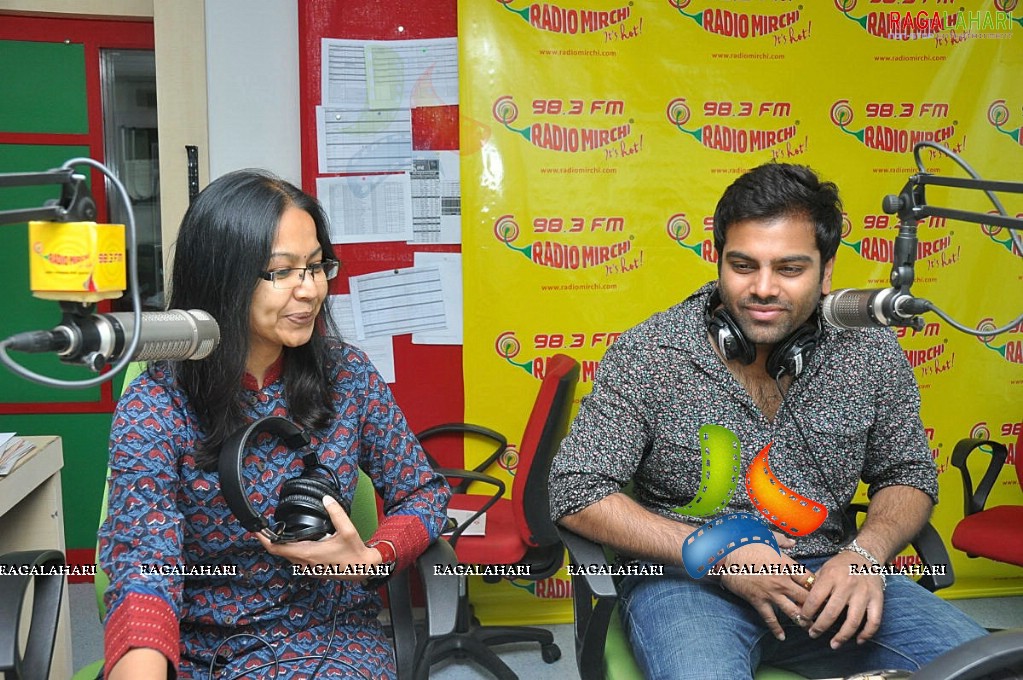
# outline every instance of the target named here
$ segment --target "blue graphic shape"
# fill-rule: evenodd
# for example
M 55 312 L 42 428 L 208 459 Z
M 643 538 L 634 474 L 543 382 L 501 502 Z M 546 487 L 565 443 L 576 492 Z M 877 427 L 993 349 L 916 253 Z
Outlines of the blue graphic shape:
M 682 560 L 687 573 L 694 579 L 701 578 L 712 567 L 732 551 L 749 544 L 758 543 L 769 545 L 780 554 L 777 542 L 770 528 L 758 515 L 738 511 L 710 521 L 687 536 L 682 547 Z

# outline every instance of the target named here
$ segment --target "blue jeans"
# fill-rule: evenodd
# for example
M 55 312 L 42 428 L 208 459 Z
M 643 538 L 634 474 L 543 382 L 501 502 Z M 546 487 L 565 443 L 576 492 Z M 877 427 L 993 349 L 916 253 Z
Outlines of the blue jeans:
M 833 677 L 880 669 L 915 670 L 946 651 L 985 634 L 985 630 L 952 605 L 935 596 L 905 576 L 888 576 L 881 627 L 870 640 L 860 646 L 853 638 L 835 651 L 828 646 L 841 621 L 829 632 L 814 639 L 784 615 L 778 615 L 786 634 L 785 642 L 776 640 L 759 615 L 746 601 L 721 588 L 716 581 L 691 579 L 682 568 L 665 567 L 663 576 L 629 576 L 622 580 L 620 606 L 624 628 L 629 636 L 636 660 L 648 680 L 695 678 L 701 680 L 734 680 L 751 677 L 761 664 L 789 670 L 807 677 Z M 798 560 L 816 573 L 826 558 Z

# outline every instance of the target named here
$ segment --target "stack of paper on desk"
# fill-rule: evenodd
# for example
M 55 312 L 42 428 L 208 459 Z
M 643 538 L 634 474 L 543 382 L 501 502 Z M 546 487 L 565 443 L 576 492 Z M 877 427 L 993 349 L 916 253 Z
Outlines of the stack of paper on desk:
M 0 433 L 0 476 L 5 476 L 10 473 L 21 459 L 35 448 L 34 444 L 19 437 L 14 433 Z

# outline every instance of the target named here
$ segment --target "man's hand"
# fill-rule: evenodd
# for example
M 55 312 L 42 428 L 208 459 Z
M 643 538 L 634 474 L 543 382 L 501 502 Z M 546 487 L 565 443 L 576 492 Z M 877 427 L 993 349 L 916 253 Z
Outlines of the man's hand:
M 855 565 L 857 569 L 873 566 L 867 559 L 851 551 L 842 551 L 827 561 L 818 572 L 808 596 L 802 606 L 801 615 L 814 623 L 809 628 L 810 636 L 816 638 L 836 622 L 846 609 L 845 621 L 830 642 L 831 649 L 837 649 L 855 635 L 860 645 L 876 634 L 881 622 L 884 597 L 881 576 L 867 573 L 857 574 L 850 573 L 850 565 Z
M 332 497 L 324 496 L 323 500 L 325 508 L 335 528 L 335 533 L 317 541 L 300 541 L 292 543 L 273 543 L 261 534 L 255 534 L 268 553 L 282 557 L 297 565 L 309 566 L 322 565 L 337 565 L 337 571 L 344 571 L 348 565 L 379 565 L 382 561 L 381 553 L 374 548 L 367 547 L 363 542 L 357 530 L 340 505 Z M 361 581 L 366 580 L 366 574 L 346 574 L 326 575 L 322 577 L 340 580 Z
M 801 626 L 809 625 L 809 621 L 803 618 L 804 604 L 809 594 L 805 585 L 810 575 L 795 573 L 787 575 L 733 575 L 725 573 L 721 578 L 721 583 L 726 589 L 744 599 L 759 613 L 774 636 L 781 641 L 785 639 L 783 628 L 777 617 L 777 611 L 790 617 Z M 786 555 L 777 553 L 771 546 L 763 544 L 750 544 L 733 551 L 719 563 L 727 568 L 730 565 L 747 565 L 756 566 L 774 564 L 791 567 L 798 567 L 798 563 Z

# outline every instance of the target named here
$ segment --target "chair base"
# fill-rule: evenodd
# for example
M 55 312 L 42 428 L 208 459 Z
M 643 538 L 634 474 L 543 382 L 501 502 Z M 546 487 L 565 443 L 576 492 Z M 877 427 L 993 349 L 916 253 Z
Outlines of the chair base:
M 553 641 L 553 636 L 550 631 L 534 627 L 472 626 L 470 630 L 464 632 L 456 631 L 446 638 L 428 642 L 416 674 L 416 680 L 428 678 L 430 666 L 444 659 L 451 658 L 470 661 L 487 670 L 499 680 L 518 680 L 518 675 L 489 647 L 497 645 L 526 642 L 536 642 L 540 644 L 542 658 L 547 663 L 553 663 L 561 657 L 561 650 Z
M 561 658 L 561 650 L 554 642 L 553 634 L 546 629 L 528 626 L 483 626 L 475 616 L 468 600 L 467 582 L 460 588 L 457 623 L 453 632 L 441 638 L 427 640 L 417 656 L 418 660 L 414 675 L 415 680 L 427 680 L 432 665 L 444 659 L 451 658 L 470 661 L 487 670 L 499 680 L 518 680 L 518 676 L 490 647 L 499 645 L 526 642 L 540 643 L 542 660 L 549 665 Z

